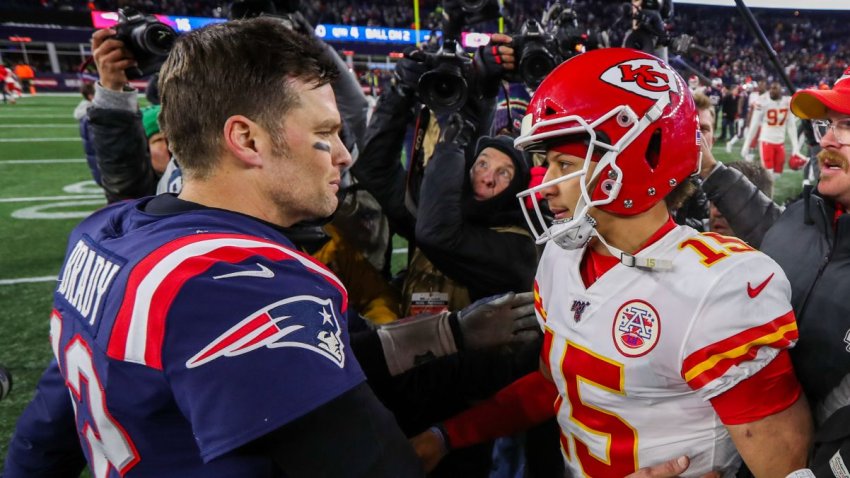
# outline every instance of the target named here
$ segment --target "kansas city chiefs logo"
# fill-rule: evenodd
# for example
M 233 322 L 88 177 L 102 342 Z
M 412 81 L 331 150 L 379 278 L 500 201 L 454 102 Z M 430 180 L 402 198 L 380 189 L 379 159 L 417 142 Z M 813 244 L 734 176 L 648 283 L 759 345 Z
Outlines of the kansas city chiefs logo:
M 263 347 L 272 348 L 295 347 L 312 351 L 328 359 L 342 369 L 345 359 L 340 327 L 332 301 L 308 295 L 300 295 L 279 301 L 263 308 L 244 319 L 214 340 L 186 362 L 187 369 L 197 367 L 222 357 L 233 357 L 253 351 Z
M 674 71 L 659 61 L 651 59 L 636 59 L 624 62 L 611 67 L 602 74 L 601 79 L 606 82 L 618 87 L 645 97 L 657 100 L 672 93 L 680 93 L 679 77 Z

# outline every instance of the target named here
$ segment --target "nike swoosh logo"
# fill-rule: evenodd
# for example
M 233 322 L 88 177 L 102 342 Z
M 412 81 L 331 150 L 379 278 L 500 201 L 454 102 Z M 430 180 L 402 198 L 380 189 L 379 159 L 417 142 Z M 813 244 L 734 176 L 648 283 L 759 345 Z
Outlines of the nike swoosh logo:
M 756 287 L 752 287 L 752 286 L 748 281 L 747 286 L 747 292 L 750 298 L 754 298 L 759 295 L 771 280 L 774 276 L 774 273 L 770 273 L 772 274 L 760 284 Z
M 236 277 L 244 277 L 273 278 L 275 275 L 275 273 L 263 264 L 258 263 L 255 265 L 259 266 L 260 270 L 253 270 L 241 271 L 212 277 L 215 280 Z

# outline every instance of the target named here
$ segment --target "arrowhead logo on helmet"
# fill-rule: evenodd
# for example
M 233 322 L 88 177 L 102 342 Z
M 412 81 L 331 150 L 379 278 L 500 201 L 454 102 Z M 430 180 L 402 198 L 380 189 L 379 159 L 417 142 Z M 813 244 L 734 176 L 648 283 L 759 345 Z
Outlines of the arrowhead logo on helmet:
M 606 82 L 618 87 L 639 95 L 656 100 L 660 99 L 671 92 L 678 93 L 680 88 L 675 80 L 676 76 L 671 70 L 661 65 L 660 61 L 648 59 L 627 61 L 611 67 L 603 73 L 601 79 Z

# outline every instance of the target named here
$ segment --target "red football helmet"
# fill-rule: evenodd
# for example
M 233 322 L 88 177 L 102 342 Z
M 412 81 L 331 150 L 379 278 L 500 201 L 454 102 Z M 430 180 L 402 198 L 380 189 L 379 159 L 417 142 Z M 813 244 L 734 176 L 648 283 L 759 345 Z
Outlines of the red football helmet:
M 544 232 L 539 233 L 527 210 L 523 209 L 538 244 L 554 238 L 561 247 L 579 247 L 588 241 L 594 221 L 586 214 L 591 207 L 626 216 L 642 213 L 660 201 L 685 179 L 699 171 L 700 156 L 700 135 L 696 109 L 690 92 L 681 77 L 661 60 L 644 52 L 622 48 L 606 48 L 578 55 L 560 65 L 540 84 L 529 104 L 520 135 L 514 143 L 518 148 L 538 152 L 556 148 L 571 137 L 583 139 L 588 143 L 584 170 L 546 182 L 519 194 L 523 206 L 525 197 L 534 198 L 536 192 L 571 178 L 580 177 L 582 193 L 573 218 L 546 227 L 538 202 L 532 199 L 538 222 Z M 592 176 L 588 175 L 589 163 L 599 160 Z

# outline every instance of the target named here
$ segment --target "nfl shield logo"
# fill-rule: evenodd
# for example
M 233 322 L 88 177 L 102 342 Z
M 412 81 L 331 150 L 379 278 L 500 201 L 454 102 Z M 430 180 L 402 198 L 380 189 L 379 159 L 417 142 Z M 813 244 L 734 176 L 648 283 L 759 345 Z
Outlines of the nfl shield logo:
M 574 321 L 579 322 L 583 313 L 589 304 L 589 301 L 574 300 L 570 310 L 574 312 Z

